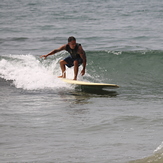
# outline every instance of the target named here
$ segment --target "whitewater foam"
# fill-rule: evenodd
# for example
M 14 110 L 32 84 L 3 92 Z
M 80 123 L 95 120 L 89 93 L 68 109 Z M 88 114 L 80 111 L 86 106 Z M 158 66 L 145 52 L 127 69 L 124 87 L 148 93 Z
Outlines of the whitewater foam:
M 154 153 L 163 152 L 163 141 L 154 151 Z
M 61 58 L 56 58 L 52 60 L 42 60 L 38 58 L 29 54 L 27 55 L 10 55 L 7 60 L 5 57 L 0 60 L 0 77 L 5 79 L 8 80 L 12 80 L 16 88 L 22 88 L 28 90 L 32 90 L 50 88 L 52 89 L 55 88 L 67 87 L 68 86 L 59 79 L 57 77 L 60 72 L 60 68 L 58 64 L 58 60 Z M 69 73 L 71 76 L 71 71 Z

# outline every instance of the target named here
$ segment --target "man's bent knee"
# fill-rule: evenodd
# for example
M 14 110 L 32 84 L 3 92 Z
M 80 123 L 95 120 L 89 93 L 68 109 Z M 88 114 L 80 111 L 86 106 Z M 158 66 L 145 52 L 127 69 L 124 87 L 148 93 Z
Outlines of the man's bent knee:
M 68 63 L 66 61 L 62 60 L 60 60 L 60 65 L 66 65 Z

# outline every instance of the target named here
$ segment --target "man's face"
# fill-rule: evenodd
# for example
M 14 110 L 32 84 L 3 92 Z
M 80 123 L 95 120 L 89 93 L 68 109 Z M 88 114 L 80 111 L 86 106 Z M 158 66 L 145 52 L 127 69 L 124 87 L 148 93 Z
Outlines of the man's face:
M 76 41 L 72 41 L 68 43 L 71 49 L 74 49 L 76 46 Z

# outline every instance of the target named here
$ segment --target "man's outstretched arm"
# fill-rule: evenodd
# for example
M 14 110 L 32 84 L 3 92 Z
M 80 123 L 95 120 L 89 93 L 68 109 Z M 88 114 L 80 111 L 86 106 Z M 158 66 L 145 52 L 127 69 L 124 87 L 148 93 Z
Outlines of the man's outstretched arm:
M 62 45 L 64 46 L 59 47 L 61 48 L 55 49 L 49 53 L 45 55 L 40 56 L 40 58 L 43 58 L 44 56 L 45 60 L 47 56 L 48 57 L 50 55 L 52 55 L 56 53 L 66 49 L 66 45 Z

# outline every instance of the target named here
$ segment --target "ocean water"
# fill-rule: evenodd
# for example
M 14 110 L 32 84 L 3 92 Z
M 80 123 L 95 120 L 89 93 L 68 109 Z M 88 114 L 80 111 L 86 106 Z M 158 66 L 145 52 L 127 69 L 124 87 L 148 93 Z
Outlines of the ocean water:
M 103 0 L 99 1 L 95 0 L 86 1 L 58 0 L 29 0 L 25 1 L 19 0 L 0 0 L 0 75 L 0 162 L 4 163 L 13 162 L 39 162 L 76 163 L 76 162 L 85 163 L 163 163 L 163 157 L 163 72 L 163 0 L 139 0 L 135 1 L 129 0 Z M 78 79 L 94 82 L 117 84 L 121 87 L 117 89 L 106 89 L 101 91 L 87 90 L 83 90 L 65 83 L 56 77 L 61 73 L 58 61 L 69 54 L 64 51 L 48 57 L 46 60 L 40 58 L 40 56 L 48 53 L 54 49 L 66 43 L 69 36 L 75 36 L 78 43 L 81 43 L 87 55 L 87 66 L 86 73 L 83 77 L 79 75 Z M 73 68 L 66 70 L 68 78 L 73 78 Z

